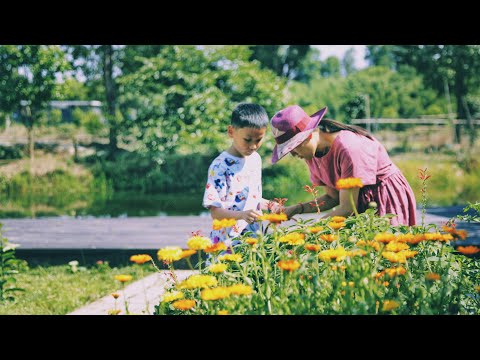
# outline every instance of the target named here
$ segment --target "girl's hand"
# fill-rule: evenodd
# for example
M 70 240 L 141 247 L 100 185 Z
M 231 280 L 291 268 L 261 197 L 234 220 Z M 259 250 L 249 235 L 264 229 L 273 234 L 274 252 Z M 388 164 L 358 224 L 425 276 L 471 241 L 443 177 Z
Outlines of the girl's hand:
M 255 222 L 258 217 L 262 215 L 262 213 L 256 210 L 251 209 L 251 210 L 242 211 L 242 214 L 241 219 L 242 219 L 248 223 L 251 224 Z
M 287 216 L 289 220 L 292 216 L 293 216 L 299 213 L 299 206 L 297 205 L 291 205 L 293 206 L 289 206 L 284 209 L 284 212 Z

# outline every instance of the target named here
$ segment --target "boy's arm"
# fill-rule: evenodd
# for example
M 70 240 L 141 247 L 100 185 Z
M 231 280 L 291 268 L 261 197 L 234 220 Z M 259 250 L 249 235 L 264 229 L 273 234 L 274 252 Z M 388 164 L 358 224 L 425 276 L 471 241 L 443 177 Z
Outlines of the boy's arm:
M 212 206 L 210 209 L 211 215 L 213 219 L 221 220 L 222 219 L 228 219 L 243 220 L 249 223 L 253 223 L 259 215 L 261 217 L 261 213 L 255 210 L 237 211 L 233 210 L 229 210 L 217 207 Z

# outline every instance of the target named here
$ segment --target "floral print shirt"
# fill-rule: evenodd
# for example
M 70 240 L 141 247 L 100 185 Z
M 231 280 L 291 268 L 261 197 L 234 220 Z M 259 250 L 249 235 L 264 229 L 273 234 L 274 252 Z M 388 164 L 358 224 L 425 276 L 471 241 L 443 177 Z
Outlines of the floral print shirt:
M 203 206 L 208 209 L 215 207 L 237 211 L 242 211 L 252 209 L 260 210 L 262 197 L 261 170 L 262 165 L 260 155 L 256 152 L 249 156 L 245 157 L 236 157 L 224 150 L 211 164 L 208 171 L 208 178 L 205 189 L 203 200 Z M 238 220 L 236 226 L 224 229 L 216 230 L 212 230 L 210 237 L 214 243 L 221 242 L 226 242 L 227 246 L 238 243 L 238 240 L 231 243 L 233 238 L 248 231 L 252 232 L 254 237 L 261 226 L 257 223 L 249 224 L 242 220 Z

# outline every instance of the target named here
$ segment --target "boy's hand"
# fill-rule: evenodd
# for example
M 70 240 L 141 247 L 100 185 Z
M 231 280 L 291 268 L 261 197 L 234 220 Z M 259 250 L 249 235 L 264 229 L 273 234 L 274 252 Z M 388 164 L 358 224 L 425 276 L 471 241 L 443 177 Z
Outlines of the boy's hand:
M 241 219 L 242 219 L 248 223 L 250 224 L 256 221 L 257 218 L 262 215 L 262 213 L 256 210 L 251 209 L 251 210 L 242 211 L 242 214 Z
M 277 202 L 273 201 L 272 200 L 269 204 L 270 211 L 273 213 L 277 214 L 283 212 L 283 211 L 285 208 L 285 207 L 281 205 Z

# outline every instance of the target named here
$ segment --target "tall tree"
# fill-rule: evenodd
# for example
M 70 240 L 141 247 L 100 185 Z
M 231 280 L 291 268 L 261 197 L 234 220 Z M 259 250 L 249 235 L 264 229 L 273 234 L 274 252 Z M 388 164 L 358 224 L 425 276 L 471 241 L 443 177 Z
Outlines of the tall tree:
M 28 139 L 29 155 L 32 163 L 34 156 L 34 146 L 33 129 L 42 112 L 48 108 L 50 101 L 58 97 L 57 76 L 61 76 L 63 72 L 69 69 L 69 65 L 64 53 L 59 46 L 47 45 L 1 45 L 0 50 L 0 109 L 6 112 L 19 112 L 28 132 Z
M 475 131 L 469 115 L 469 110 L 466 105 L 466 96 L 480 85 L 480 45 L 403 45 L 394 47 L 394 54 L 396 58 L 397 64 L 406 64 L 414 67 L 418 72 L 424 76 L 425 83 L 431 86 L 441 94 L 445 93 L 446 84 L 451 92 L 455 97 L 457 113 L 458 119 L 467 119 L 468 123 L 471 144 L 473 144 L 475 137 Z M 461 137 L 461 127 L 456 125 L 456 132 L 455 141 L 460 143 Z
M 386 67 L 393 70 L 396 68 L 396 61 L 394 53 L 394 45 L 366 45 L 366 54 L 364 59 L 368 61 L 369 66 L 381 66 Z
M 333 56 L 330 56 L 322 63 L 321 68 L 321 73 L 323 77 L 336 77 L 340 76 L 341 72 L 341 66 L 340 61 L 337 57 Z
M 273 70 L 278 75 L 294 80 L 301 75 L 301 66 L 302 62 L 309 52 L 310 50 L 310 45 L 254 45 L 249 47 L 253 51 L 249 60 L 257 60 L 263 65 L 261 66 Z
M 342 60 L 342 67 L 346 76 L 356 71 L 355 64 L 355 56 L 354 58 L 355 48 L 351 48 L 346 51 Z

